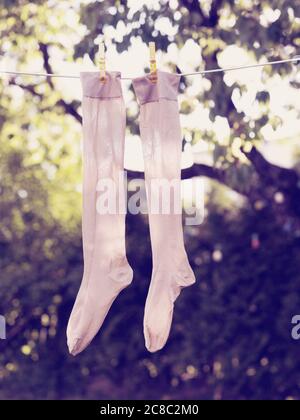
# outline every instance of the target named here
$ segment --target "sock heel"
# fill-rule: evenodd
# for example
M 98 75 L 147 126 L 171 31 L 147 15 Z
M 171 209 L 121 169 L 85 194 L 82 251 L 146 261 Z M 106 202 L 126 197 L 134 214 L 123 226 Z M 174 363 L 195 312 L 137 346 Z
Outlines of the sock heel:
M 133 279 L 133 271 L 128 262 L 127 258 L 125 257 L 121 257 L 110 261 L 110 271 L 109 278 L 116 283 L 117 283 L 124 286 L 125 287 L 130 285 Z

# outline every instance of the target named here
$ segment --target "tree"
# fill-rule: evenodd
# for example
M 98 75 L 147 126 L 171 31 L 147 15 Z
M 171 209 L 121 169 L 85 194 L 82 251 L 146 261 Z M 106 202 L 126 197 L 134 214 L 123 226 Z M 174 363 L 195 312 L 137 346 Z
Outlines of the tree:
M 268 1 L 241 2 L 214 0 L 209 7 L 206 3 L 202 6 L 198 0 L 150 2 L 148 7 L 146 2 L 135 10 L 125 1 L 113 2 L 106 0 L 87 4 L 81 7 L 81 22 L 88 30 L 85 35 L 74 47 L 74 58 L 81 58 L 88 53 L 93 60 L 97 52 L 97 46 L 94 41 L 110 26 L 117 28 L 126 23 L 126 32 L 117 42 L 110 38 L 110 42 L 115 43 L 119 52 L 125 51 L 130 45 L 133 38 L 142 38 L 144 42 L 156 40 L 158 48 L 165 52 L 173 42 L 182 47 L 187 40 L 191 39 L 200 44 L 206 68 L 218 68 L 218 55 L 229 45 L 234 44 L 242 48 L 258 60 L 277 60 L 296 55 L 300 37 L 299 25 L 295 19 L 299 14 L 299 8 L 295 2 L 279 0 L 270 5 Z M 213 143 L 215 161 L 213 169 L 204 165 L 197 165 L 183 176 L 196 175 L 210 177 L 236 190 L 246 196 L 253 203 L 258 200 L 264 200 L 276 191 L 282 192 L 286 198 L 285 212 L 287 216 L 299 216 L 299 209 L 295 203 L 299 202 L 298 175 L 296 171 L 285 171 L 268 163 L 259 152 L 259 141 L 263 140 L 261 129 L 270 122 L 274 125 L 280 125 L 280 120 L 270 121 L 271 117 L 268 105 L 269 95 L 268 91 L 258 91 L 255 99 L 265 105 L 256 119 L 250 119 L 243 113 L 238 112 L 232 100 L 232 96 L 235 88 L 241 93 L 248 87 L 234 83 L 231 87 L 225 83 L 222 73 L 205 76 L 210 82 L 210 88 L 201 93 L 198 98 L 209 110 L 212 121 L 219 115 L 227 118 L 230 128 L 230 136 L 229 147 L 223 147 L 210 133 L 195 131 L 191 133 L 193 142 L 200 138 Z M 9 6 L 3 16 L 11 22 L 10 32 L 5 34 L 10 42 L 10 33 L 19 34 L 21 43 L 25 27 L 27 36 L 40 54 L 47 72 L 52 73 L 50 49 L 61 48 L 60 42 L 50 41 L 52 33 L 59 28 L 51 28 L 50 33 L 41 34 L 37 26 L 26 27 L 26 19 L 43 16 L 45 25 L 49 13 L 53 12 L 54 6 L 50 10 L 42 1 L 40 6 L 33 6 L 30 2 L 26 7 L 20 6 L 18 2 L 4 2 Z M 54 105 L 80 122 L 81 118 L 78 111 L 79 103 L 67 103 L 63 98 L 58 98 Z M 292 74 L 293 64 L 283 64 L 273 68 L 266 68 L 263 76 L 265 81 L 276 72 L 283 76 Z M 177 31 L 176 36 L 171 36 L 156 28 L 160 19 L 167 19 Z M 237 137 L 241 140 L 240 149 L 248 159 L 241 163 L 231 147 Z M 33 84 L 19 84 L 22 88 L 42 102 L 46 96 L 38 93 Z M 190 112 L 193 108 L 192 101 L 187 98 L 183 105 L 182 112 Z M 17 39 L 15 52 L 18 59 L 22 61 L 26 55 L 19 49 Z M 276 15 L 270 21 L 264 22 L 261 16 L 271 11 Z M 47 82 L 48 89 L 55 91 L 55 83 L 48 77 Z M 298 84 L 292 75 L 289 82 L 293 85 Z M 132 132 L 137 131 L 131 118 Z M 70 60 L 70 54 L 64 51 L 65 57 Z M 17 17 L 21 17 L 22 25 L 17 21 Z M 19 83 L 13 78 L 10 83 Z M 72 34 L 70 27 L 65 29 Z M 184 85 L 190 83 L 184 79 Z M 250 154 L 249 147 L 253 148 Z M 246 181 L 240 182 L 243 177 Z

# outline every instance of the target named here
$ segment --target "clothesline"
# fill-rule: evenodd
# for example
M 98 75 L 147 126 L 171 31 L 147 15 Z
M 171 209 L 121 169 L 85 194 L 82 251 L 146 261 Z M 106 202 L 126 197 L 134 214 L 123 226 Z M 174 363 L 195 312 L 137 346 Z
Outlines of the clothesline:
M 295 64 L 300 63 L 300 56 L 295 56 L 295 57 L 288 59 L 273 61 L 262 63 L 250 65 L 238 66 L 223 68 L 218 68 L 214 69 L 188 73 L 178 73 L 178 75 L 184 77 L 189 76 L 202 75 L 214 73 L 224 72 L 254 68 L 263 67 L 271 65 L 276 65 L 291 62 Z M 79 75 L 51 73 L 28 72 L 0 70 L 0 74 L 3 74 L 19 76 L 32 76 L 45 77 L 62 78 L 79 79 L 80 77 Z M 121 77 L 122 80 L 130 80 L 134 79 L 134 77 Z

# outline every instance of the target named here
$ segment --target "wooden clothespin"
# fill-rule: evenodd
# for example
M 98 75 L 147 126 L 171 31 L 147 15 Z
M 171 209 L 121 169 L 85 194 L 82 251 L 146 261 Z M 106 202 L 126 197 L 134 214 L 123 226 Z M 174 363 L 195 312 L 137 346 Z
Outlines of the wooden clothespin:
M 103 41 L 101 41 L 99 45 L 99 54 L 100 58 L 99 58 L 100 76 L 100 81 L 103 83 L 107 82 L 106 81 L 106 70 L 105 51 L 105 45 Z
M 150 62 L 150 79 L 152 83 L 156 83 L 157 81 L 157 72 L 156 53 L 156 47 L 155 42 L 150 42 L 149 44 Z

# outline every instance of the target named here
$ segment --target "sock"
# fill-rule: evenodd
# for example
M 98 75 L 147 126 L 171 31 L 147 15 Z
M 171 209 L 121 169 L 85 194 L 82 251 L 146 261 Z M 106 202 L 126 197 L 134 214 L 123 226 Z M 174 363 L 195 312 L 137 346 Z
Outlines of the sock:
M 124 184 L 124 150 L 126 115 L 125 107 L 121 89 L 120 72 L 107 73 L 106 84 L 100 83 L 99 73 L 81 73 L 81 79 L 83 90 L 83 210 L 82 222 L 84 267 L 83 279 L 69 321 L 67 331 L 68 346 L 71 354 L 76 355 L 86 348 L 100 329 L 111 306 L 120 292 L 131 283 L 133 274 L 126 257 L 125 242 L 125 212 L 119 212 L 119 204 L 124 202 L 125 190 L 119 186 Z M 104 189 L 109 183 L 115 187 L 112 198 L 116 204 L 116 210 L 106 214 L 97 210 L 101 194 L 100 187 Z M 105 184 L 100 185 L 101 181 Z
M 153 259 L 153 272 L 145 309 L 144 320 L 144 331 L 147 350 L 155 352 L 165 347 L 170 331 L 173 317 L 174 304 L 180 293 L 181 289 L 195 283 L 195 277 L 188 260 L 184 245 L 182 221 L 182 206 L 180 193 L 182 141 L 177 98 L 180 76 L 159 71 L 157 83 L 152 83 L 148 77 L 136 78 L 133 83 L 140 105 L 140 129 L 144 153 L 146 186 L 148 203 L 150 229 Z M 158 195 L 152 187 L 156 181 L 169 181 L 175 186 L 173 193 L 169 194 L 171 211 L 166 214 L 157 214 L 156 210 L 152 208 L 152 198 L 159 198 L 161 210 L 165 196 L 162 188 Z

